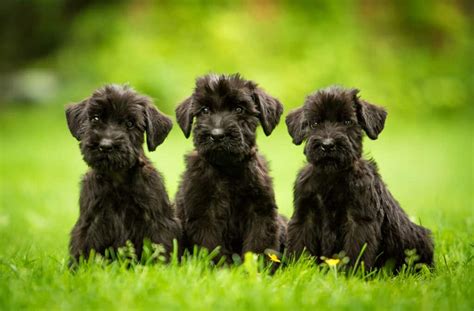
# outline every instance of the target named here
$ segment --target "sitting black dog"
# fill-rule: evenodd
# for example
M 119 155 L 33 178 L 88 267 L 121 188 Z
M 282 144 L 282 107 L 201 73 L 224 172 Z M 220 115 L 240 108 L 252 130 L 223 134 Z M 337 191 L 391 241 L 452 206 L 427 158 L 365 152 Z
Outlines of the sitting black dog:
M 190 136 L 193 120 L 196 120 L 194 128 L 194 144 L 196 149 L 186 157 L 186 167 L 176 198 L 178 214 L 183 224 L 185 245 L 191 250 L 195 245 L 213 250 L 220 245 L 220 257 L 225 256 L 229 263 L 233 254 L 241 255 L 247 252 L 262 253 L 267 249 L 281 251 L 286 239 L 286 221 L 278 215 L 271 179 L 268 174 L 267 163 L 256 147 L 256 128 L 260 122 L 266 135 L 270 134 L 278 123 L 283 110 L 282 106 L 278 100 L 268 95 L 253 82 L 242 79 L 239 75 L 220 75 L 210 74 L 197 79 L 196 86 L 193 94 L 176 108 L 176 113 L 178 122 L 186 137 Z
M 429 230 L 411 222 L 396 200 L 392 196 L 379 175 L 374 161 L 362 159 L 362 129 L 372 139 L 376 139 L 384 127 L 387 112 L 382 108 L 371 104 L 357 97 L 358 90 L 329 87 L 308 96 L 303 106 L 291 112 L 286 119 L 288 130 L 296 146 L 306 140 L 304 152 L 309 163 L 300 171 L 295 182 L 294 195 L 295 210 L 288 226 L 288 252 L 299 255 L 306 249 L 311 255 L 329 257 L 343 249 L 350 260 L 350 264 L 354 264 L 365 243 L 366 248 L 361 258 L 367 268 L 383 266 L 388 260 L 394 261 L 395 267 L 399 268 L 404 263 L 405 251 L 415 249 L 421 263 L 432 264 L 433 258 L 433 244 Z
M 72 134 L 80 143 L 81 152 L 90 169 L 83 178 L 80 197 L 80 216 L 71 233 L 70 253 L 75 261 L 81 256 L 87 258 L 92 249 L 103 255 L 106 249 L 124 246 L 127 240 L 132 242 L 139 257 L 145 239 L 163 245 L 168 255 L 172 251 L 173 239 L 179 240 L 182 234 L 180 224 L 170 203 L 162 178 L 145 155 L 142 147 L 144 140 L 144 132 L 146 132 L 148 149 L 152 151 L 163 142 L 172 127 L 172 121 L 156 109 L 149 98 L 140 95 L 127 86 L 108 85 L 95 91 L 91 97 L 79 103 L 68 106 L 66 110 L 67 123 Z

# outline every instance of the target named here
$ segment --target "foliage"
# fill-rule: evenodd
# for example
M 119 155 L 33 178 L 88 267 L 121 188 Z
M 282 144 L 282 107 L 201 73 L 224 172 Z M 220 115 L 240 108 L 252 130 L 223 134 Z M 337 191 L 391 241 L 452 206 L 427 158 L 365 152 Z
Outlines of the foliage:
M 416 118 L 428 112 L 443 115 L 473 112 L 469 100 L 474 82 L 471 68 L 473 51 L 472 28 L 472 16 L 462 3 L 431 0 L 384 2 L 369 0 L 345 0 L 339 1 L 322 0 L 315 2 L 289 2 L 267 1 L 232 2 L 187 1 L 181 2 L 130 1 L 116 3 L 91 1 L 70 20 L 61 46 L 48 56 L 38 58 L 27 67 L 51 72 L 57 77 L 58 85 L 55 90 L 43 89 L 53 95 L 46 99 L 55 103 L 80 100 L 100 85 L 107 82 L 130 83 L 139 90 L 153 96 L 164 111 L 170 113 L 178 102 L 190 94 L 196 76 L 209 72 L 229 73 L 240 72 L 245 76 L 258 82 L 272 94 L 280 98 L 288 109 L 301 104 L 306 95 L 318 88 L 333 84 L 339 84 L 361 88 L 363 97 L 387 106 L 391 110 Z
M 426 0 L 378 1 L 374 0 L 266 1 L 68 1 L 33 0 L 28 2 L 8 0 L 2 3 L 8 10 L 2 9 L 2 58 L 0 69 L 8 68 L 8 73 L 0 75 L 0 183 L 0 309 L 150 309 L 274 309 L 279 310 L 320 309 L 474 310 L 474 245 L 472 120 L 474 109 L 470 101 L 474 79 L 472 72 L 472 13 L 467 2 Z M 158 107 L 171 115 L 176 104 L 190 94 L 196 76 L 210 71 L 225 73 L 238 72 L 258 82 L 271 94 L 281 99 L 286 112 L 302 103 L 306 95 L 316 89 L 334 83 L 360 88 L 362 98 L 388 107 L 389 114 L 385 130 L 377 141 L 365 140 L 367 157 L 374 156 L 389 188 L 413 220 L 432 229 L 436 247 L 436 269 L 432 272 L 422 268 L 419 274 L 410 273 L 417 255 L 408 250 L 407 270 L 394 277 L 386 273 L 343 272 L 344 254 L 327 258 L 321 266 L 307 259 L 296 262 L 282 262 L 283 268 L 272 275 L 261 266 L 262 261 L 250 253 L 235 267 L 210 266 L 214 252 L 197 251 L 182 263 L 173 258 L 169 264 L 163 264 L 159 248 L 150 244 L 145 261 L 140 261 L 129 246 L 111 255 L 118 259 L 110 264 L 97 257 L 72 272 L 68 269 L 67 250 L 68 234 L 77 217 L 80 176 L 86 171 L 74 138 L 69 135 L 64 116 L 63 104 L 84 98 L 100 85 L 110 82 L 128 82 L 138 90 L 154 97 Z M 270 163 L 279 210 L 289 217 L 292 212 L 292 185 L 297 172 L 304 162 L 302 147 L 293 146 L 282 121 L 269 138 L 259 132 L 259 147 Z M 165 177 L 170 196 L 174 196 L 183 166 L 182 156 L 193 147 L 176 125 L 167 139 L 150 157 Z M 280 257 L 267 253 L 268 258 L 277 263 Z M 24 30 L 35 38 L 22 37 Z M 26 102 L 45 105 L 26 106 Z

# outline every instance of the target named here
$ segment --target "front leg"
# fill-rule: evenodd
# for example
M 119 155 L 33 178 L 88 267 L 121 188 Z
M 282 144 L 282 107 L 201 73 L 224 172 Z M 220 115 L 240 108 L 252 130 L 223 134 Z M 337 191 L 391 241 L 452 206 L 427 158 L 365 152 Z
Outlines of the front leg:
M 379 193 L 374 185 L 373 177 L 368 174 L 363 176 L 355 176 L 354 180 L 350 181 L 352 186 L 348 195 L 348 205 L 346 211 L 346 220 L 343 226 L 344 237 L 343 244 L 344 250 L 350 259 L 350 265 L 355 265 L 357 259 L 365 243 L 366 246 L 360 260 L 364 262 L 365 267 L 370 268 L 375 267 L 377 256 L 380 256 L 380 244 L 382 240 L 382 235 L 381 231 L 384 214 L 382 207 L 380 206 Z
M 79 217 L 70 234 L 70 238 L 69 249 L 71 257 L 77 262 L 81 256 L 87 259 L 93 249 L 99 253 L 103 252 L 107 246 L 111 246 L 106 241 L 114 241 L 108 237 L 114 233 L 108 225 L 112 223 L 103 217 L 103 207 L 98 207 L 98 202 L 102 202 L 100 194 L 102 189 L 101 184 L 97 182 L 96 176 L 90 170 L 84 177 L 81 188 L 79 204 L 80 210 Z
M 94 208 L 94 203 L 97 197 L 93 192 L 85 192 L 84 187 L 95 188 L 90 187 L 91 179 L 86 176 L 84 183 L 84 186 L 81 190 L 80 199 L 80 210 L 79 217 L 70 234 L 70 238 L 69 249 L 71 257 L 77 262 L 82 255 L 86 259 L 88 258 L 92 249 L 99 251 L 98 247 L 101 241 L 100 236 L 96 234 L 97 228 L 90 228 L 93 227 L 97 227 L 98 219 L 97 211 Z
M 210 217 L 203 216 L 195 219 L 188 219 L 185 228 L 186 236 L 188 247 L 191 252 L 195 245 L 205 248 L 210 252 L 220 246 L 219 255 L 214 261 L 219 261 L 222 256 L 226 257 L 227 261 L 230 261 L 232 252 L 227 249 L 223 237 L 223 225 Z
M 251 252 L 259 254 L 264 253 L 265 249 L 279 250 L 278 225 L 276 212 L 273 212 L 266 215 L 255 213 L 250 221 L 244 236 L 242 253 Z
M 196 219 L 192 220 L 188 220 L 186 228 L 187 236 L 191 246 L 198 245 L 198 246 L 207 248 L 210 251 L 214 250 L 217 247 L 223 245 L 222 232 L 214 222 L 206 217 Z
M 322 220 L 323 214 L 322 203 L 320 197 L 313 193 L 312 189 L 307 190 L 306 184 L 302 184 L 297 181 L 295 185 L 294 200 L 294 213 L 288 225 L 288 254 L 298 257 L 306 250 L 311 256 L 322 256 L 322 251 L 326 249 L 326 244 L 333 245 L 334 241 L 333 234 L 322 228 Z
M 316 233 L 315 226 L 310 219 L 299 219 L 295 214 L 288 224 L 288 253 L 297 257 L 300 257 L 302 253 L 306 250 L 309 254 L 313 256 L 317 256 L 318 252 L 318 247 L 319 241 Z
M 360 260 L 364 262 L 364 266 L 369 269 L 374 267 L 376 258 L 378 257 L 379 244 L 381 240 L 381 229 L 378 221 L 370 219 L 359 219 L 349 216 L 349 217 L 345 226 L 344 249 L 350 260 L 350 265 L 354 266 L 365 244 L 366 246 L 363 254 Z
M 82 256 L 87 260 L 92 250 L 93 250 L 98 254 L 105 255 L 106 249 L 110 247 L 115 248 L 125 245 L 126 240 L 118 233 L 124 231 L 123 224 L 119 223 L 113 223 L 112 218 L 107 218 L 102 215 L 96 215 L 91 214 L 87 215 L 81 215 L 78 221 L 71 232 L 70 251 L 71 256 L 77 261 Z
M 138 249 L 142 249 L 142 243 L 144 238 L 149 239 L 153 243 L 162 245 L 164 249 L 166 258 L 169 259 L 170 256 L 174 249 L 173 246 L 174 240 L 176 240 L 178 249 L 176 251 L 178 252 L 178 256 L 182 255 L 181 242 L 182 244 L 182 229 L 181 224 L 179 220 L 175 218 L 169 218 L 163 215 L 160 215 L 161 219 L 156 219 L 151 222 L 146 224 L 146 227 L 143 233 L 143 236 L 140 236 L 138 241 L 133 244 L 141 246 Z
M 224 234 L 227 225 L 225 220 L 228 218 L 223 211 L 227 210 L 226 206 L 222 205 L 217 205 L 211 198 L 202 195 L 194 196 L 189 194 L 201 193 L 206 193 L 201 189 L 195 190 L 186 189 L 187 191 L 178 192 L 176 203 L 179 217 L 183 227 L 183 244 L 188 251 L 193 252 L 194 245 L 205 248 L 210 252 L 220 246 L 220 255 L 216 260 L 225 255 L 230 262 L 232 253 L 227 247 L 225 243 Z M 200 182 L 192 184 L 197 185 L 204 185 Z
M 87 232 L 88 226 L 86 226 L 81 218 L 79 219 L 73 228 L 71 232 L 71 237 L 69 245 L 69 249 L 71 257 L 75 262 L 78 262 L 80 257 L 82 256 L 86 258 L 89 256 L 90 251 L 92 248 L 90 241 L 88 241 L 87 236 Z
M 116 248 L 125 244 L 125 239 L 119 239 L 117 232 L 123 231 L 123 228 L 121 224 L 112 224 L 111 218 L 106 218 L 101 215 L 96 215 L 88 212 L 84 215 L 81 215 L 71 232 L 71 238 L 69 248 L 71 257 L 77 262 L 81 256 L 88 260 L 91 251 L 93 250 L 98 254 L 104 255 L 107 248 L 111 247 Z

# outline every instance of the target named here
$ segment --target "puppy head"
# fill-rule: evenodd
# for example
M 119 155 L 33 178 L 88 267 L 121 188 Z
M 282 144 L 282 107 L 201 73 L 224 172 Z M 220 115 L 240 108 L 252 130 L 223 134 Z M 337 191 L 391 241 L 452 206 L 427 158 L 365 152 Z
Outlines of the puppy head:
M 142 150 L 142 145 L 144 141 L 144 133 L 146 132 L 148 149 L 152 151 L 163 142 L 171 129 L 172 123 L 170 119 L 157 110 L 148 97 L 140 95 L 128 86 L 107 85 L 98 89 L 88 98 L 76 104 L 69 105 L 66 109 L 66 117 L 69 129 L 74 137 L 80 141 L 81 152 L 86 163 L 93 168 L 101 170 L 113 170 L 130 168 L 136 163 Z
M 266 135 L 270 135 L 278 123 L 283 110 L 281 103 L 276 99 L 267 94 L 253 82 L 241 78 L 239 74 L 229 75 L 222 75 L 210 74 L 197 79 L 194 93 L 176 108 L 176 114 L 177 120 L 186 137 L 189 137 L 194 122 L 193 138 L 196 149 L 213 164 L 222 165 L 227 165 L 240 162 L 251 152 L 256 140 L 255 134 L 257 126 L 261 124 Z
M 387 113 L 384 108 L 373 105 L 359 98 L 357 89 L 347 89 L 333 86 L 316 92 L 308 96 L 303 106 L 290 112 L 286 118 L 286 122 L 289 134 L 297 146 L 306 140 L 305 153 L 308 161 L 324 169 L 336 171 L 350 166 L 353 162 L 361 157 L 362 151 L 362 130 L 372 139 L 376 139 L 383 129 Z

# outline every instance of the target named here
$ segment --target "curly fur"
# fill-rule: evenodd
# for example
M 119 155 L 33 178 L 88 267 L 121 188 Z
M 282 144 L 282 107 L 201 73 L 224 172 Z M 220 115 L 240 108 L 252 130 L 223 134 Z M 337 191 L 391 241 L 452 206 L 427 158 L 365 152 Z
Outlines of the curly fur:
M 73 136 L 80 141 L 80 148 L 84 159 L 90 168 L 83 178 L 81 186 L 79 219 L 72 230 L 70 244 L 70 255 L 76 260 L 81 256 L 87 258 L 92 249 L 102 254 L 110 247 L 115 248 L 125 245 L 127 240 L 131 240 L 140 256 L 144 239 L 148 239 L 152 242 L 162 244 L 168 254 L 172 249 L 172 239 L 180 240 L 182 233 L 180 224 L 171 205 L 161 176 L 145 155 L 142 146 L 144 142 L 144 133 L 146 132 L 148 150 L 153 151 L 165 139 L 172 126 L 171 120 L 156 109 L 149 98 L 140 95 L 127 86 L 107 85 L 93 92 L 91 97 L 67 107 L 66 116 L 69 128 Z
M 298 174 L 294 188 L 294 202 L 295 210 L 288 226 L 288 249 L 291 254 L 299 255 L 305 250 L 315 256 L 330 256 L 343 250 L 350 259 L 350 264 L 354 264 L 364 244 L 368 244 L 361 258 L 367 268 L 382 266 L 391 260 L 398 269 L 404 262 L 406 249 L 415 249 L 420 257 L 420 262 L 431 265 L 433 260 L 433 244 L 429 230 L 411 222 L 406 214 L 384 184 L 373 160 L 365 160 L 362 156 L 362 138 L 363 130 L 372 139 L 376 139 L 383 129 L 387 113 L 383 108 L 371 104 L 357 97 L 358 90 L 338 87 L 330 87 L 309 95 L 303 106 L 291 112 L 286 119 L 288 130 L 296 145 L 306 141 L 304 151 L 308 162 Z
M 221 255 L 230 260 L 232 254 L 242 254 L 248 251 L 263 253 L 266 249 L 281 250 L 286 240 L 286 223 L 277 212 L 272 183 L 265 159 L 258 152 L 256 146 L 256 127 L 261 124 L 266 134 L 270 134 L 279 121 L 283 108 L 278 100 L 268 95 L 254 83 L 243 79 L 238 75 L 219 75 L 211 74 L 197 79 L 194 93 L 176 108 L 177 120 L 186 137 L 189 137 L 194 121 L 193 138 L 195 150 L 186 156 L 186 170 L 183 175 L 176 198 L 178 213 L 184 227 L 186 247 L 191 248 L 196 245 L 212 250 L 219 246 Z M 221 134 L 218 138 L 213 136 L 216 131 Z

